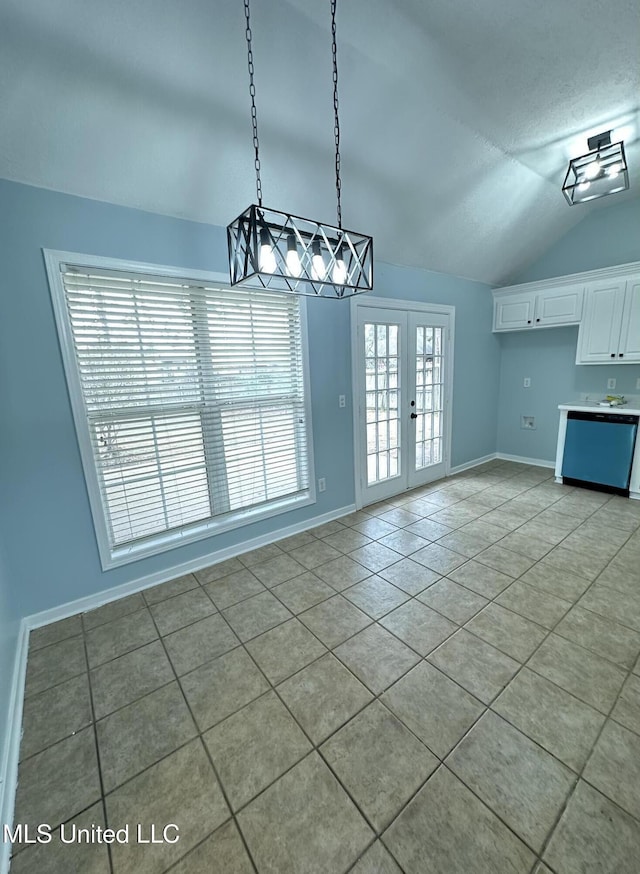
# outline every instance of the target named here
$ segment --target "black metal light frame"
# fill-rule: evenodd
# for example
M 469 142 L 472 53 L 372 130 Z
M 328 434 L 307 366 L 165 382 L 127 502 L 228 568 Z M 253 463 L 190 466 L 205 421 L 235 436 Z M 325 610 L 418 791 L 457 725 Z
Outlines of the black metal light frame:
M 569 206 L 575 205 L 620 192 L 629 188 L 628 169 L 623 141 L 611 144 L 611 130 L 589 138 L 587 142 L 589 152 L 570 161 L 562 189 Z
M 321 223 L 253 204 L 227 227 L 231 286 L 243 285 L 311 296 L 341 299 L 373 290 L 373 241 L 371 237 L 338 227 Z M 261 261 L 261 249 L 264 244 L 269 247 L 275 262 L 268 270 Z M 298 254 L 292 265 L 290 255 L 294 251 Z M 342 274 L 344 281 L 335 281 L 338 273 Z M 320 256 L 322 264 L 316 259 Z
M 336 25 L 336 0 L 330 0 L 332 43 L 336 198 L 337 202 L 337 227 L 263 206 L 252 45 L 249 0 L 244 0 L 251 113 L 255 159 L 257 204 L 251 205 L 227 227 L 227 234 L 231 284 L 330 299 L 342 299 L 373 290 L 373 239 L 369 236 L 342 228 L 340 153 L 340 129 L 338 107 L 338 79 Z

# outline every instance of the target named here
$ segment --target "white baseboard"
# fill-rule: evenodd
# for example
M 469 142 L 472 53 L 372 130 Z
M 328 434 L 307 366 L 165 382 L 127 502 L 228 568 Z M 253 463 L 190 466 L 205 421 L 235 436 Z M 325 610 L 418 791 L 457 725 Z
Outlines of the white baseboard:
M 555 469 L 555 460 L 546 460 L 535 458 L 531 458 L 498 452 L 495 456 L 497 459 L 511 461 L 528 465 Z
M 448 475 L 451 476 L 465 471 L 481 465 L 493 460 L 497 457 L 496 453 L 492 453 L 483 457 L 472 460 L 451 468 Z
M 13 821 L 17 783 L 22 721 L 24 691 L 26 671 L 29 632 L 26 620 L 22 619 L 17 640 L 10 695 L 9 708 L 7 716 L 7 733 L 4 750 L 0 750 L 0 830 L 5 823 L 12 826 Z M 0 874 L 8 874 L 10 865 L 11 843 L 3 842 L 0 834 Z
M 107 603 L 186 574 L 269 544 L 341 517 L 355 510 L 355 505 L 352 504 L 255 538 L 214 552 L 207 555 L 137 579 L 75 600 L 26 617 L 25 621 L 29 630 L 37 628 L 101 606 Z
M 470 461 L 452 468 L 448 475 L 452 475 L 463 472 L 486 463 L 492 460 L 501 460 L 510 461 L 523 464 L 548 468 L 555 468 L 555 461 L 532 458 L 504 453 L 496 452 Z

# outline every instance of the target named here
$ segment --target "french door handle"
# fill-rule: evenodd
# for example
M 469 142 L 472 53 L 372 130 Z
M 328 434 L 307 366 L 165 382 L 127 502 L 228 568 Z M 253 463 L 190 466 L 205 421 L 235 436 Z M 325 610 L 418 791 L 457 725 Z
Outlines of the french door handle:
M 418 414 L 414 413 L 411 413 L 410 416 L 411 419 L 416 419 L 418 418 Z

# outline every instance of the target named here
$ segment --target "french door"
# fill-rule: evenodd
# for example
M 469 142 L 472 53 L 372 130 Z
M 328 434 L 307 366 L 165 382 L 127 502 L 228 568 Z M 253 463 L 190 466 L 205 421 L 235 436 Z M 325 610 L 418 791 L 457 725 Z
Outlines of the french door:
M 448 468 L 450 413 L 452 307 L 410 309 L 360 305 L 357 301 L 354 362 L 356 417 L 357 499 L 361 507 L 445 476 Z

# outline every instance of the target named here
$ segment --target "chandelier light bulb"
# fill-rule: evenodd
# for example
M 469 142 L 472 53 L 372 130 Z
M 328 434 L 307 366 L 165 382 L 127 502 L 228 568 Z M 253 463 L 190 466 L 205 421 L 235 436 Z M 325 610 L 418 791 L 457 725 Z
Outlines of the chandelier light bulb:
M 347 280 L 347 270 L 344 258 L 343 246 L 340 244 L 337 251 L 335 263 L 332 272 L 332 279 L 335 284 L 342 285 L 346 284 Z
M 607 171 L 608 175 L 612 178 L 616 178 L 622 168 L 621 169 L 621 164 L 617 163 L 610 166 Z
M 312 244 L 312 275 L 314 280 L 323 281 L 326 277 L 326 268 L 324 260 L 322 256 L 319 241 L 315 240 Z
M 294 235 L 290 234 L 287 238 L 287 257 L 286 255 L 287 268 L 290 275 L 296 277 L 300 277 L 302 270 L 301 260 L 298 252 L 296 240 Z
M 586 191 L 590 186 L 590 182 L 586 181 L 581 183 L 578 186 L 578 190 L 581 191 Z
M 600 162 L 597 157 L 595 160 L 587 165 L 584 170 L 584 176 L 588 179 L 595 179 L 601 172 L 601 167 Z
M 275 273 L 277 266 L 276 258 L 269 237 L 269 233 L 266 228 L 262 228 L 260 232 L 260 239 L 259 268 L 260 272 L 271 273 Z

